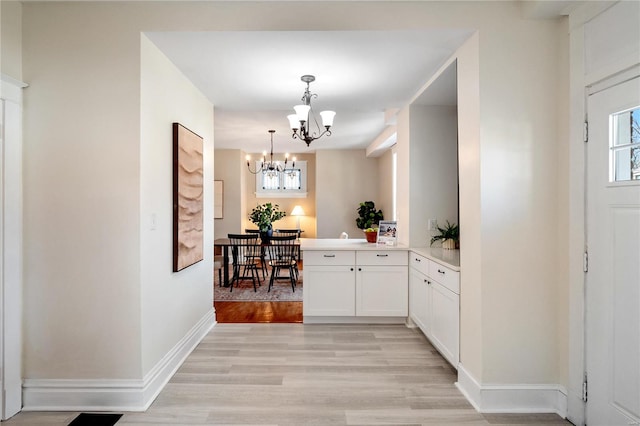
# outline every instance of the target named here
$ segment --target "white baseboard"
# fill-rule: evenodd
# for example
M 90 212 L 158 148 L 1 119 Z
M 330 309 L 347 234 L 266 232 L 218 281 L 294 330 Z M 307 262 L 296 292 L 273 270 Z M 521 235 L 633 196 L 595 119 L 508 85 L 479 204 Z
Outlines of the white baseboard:
M 24 379 L 23 384 L 23 411 L 145 411 L 150 405 L 191 352 L 206 335 L 216 323 L 214 310 L 210 310 L 154 367 L 142 380 L 120 380 L 48 379 L 44 380 L 36 379 Z
M 482 385 L 459 364 L 458 369 L 458 382 L 455 384 L 476 410 L 482 413 L 556 413 L 564 419 L 567 415 L 567 392 L 562 386 L 551 384 L 532 384 L 496 385 Z

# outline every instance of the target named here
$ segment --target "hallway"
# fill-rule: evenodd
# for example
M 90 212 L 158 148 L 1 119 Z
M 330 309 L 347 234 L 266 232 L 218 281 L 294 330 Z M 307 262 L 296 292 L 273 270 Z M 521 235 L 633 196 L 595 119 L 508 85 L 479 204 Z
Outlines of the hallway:
M 417 330 L 397 325 L 217 324 L 188 358 L 147 411 L 143 413 L 126 413 L 116 425 L 178 425 L 231 424 L 273 425 L 389 425 L 393 424 L 416 425 L 490 425 L 523 424 L 550 425 L 569 424 L 554 414 L 526 415 L 484 415 L 477 413 L 455 387 L 456 373 Z M 5 424 L 10 425 L 66 425 L 79 413 L 21 413 Z

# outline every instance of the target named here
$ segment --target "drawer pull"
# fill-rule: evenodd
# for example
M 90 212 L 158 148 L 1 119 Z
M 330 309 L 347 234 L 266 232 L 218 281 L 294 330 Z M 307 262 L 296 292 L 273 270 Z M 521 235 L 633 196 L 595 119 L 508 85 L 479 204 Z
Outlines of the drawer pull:
M 358 268 L 358 271 L 362 271 L 362 268 Z
M 328 258 L 335 258 L 335 254 L 331 254 L 331 255 L 324 254 L 323 257 Z
M 417 258 L 415 258 L 416 263 L 417 262 L 421 262 L 421 259 Z
M 445 271 L 443 271 L 439 269 L 438 268 L 438 273 L 445 274 Z
M 354 268 L 350 268 L 350 271 L 354 271 Z
M 388 254 L 377 254 L 377 257 L 388 257 Z

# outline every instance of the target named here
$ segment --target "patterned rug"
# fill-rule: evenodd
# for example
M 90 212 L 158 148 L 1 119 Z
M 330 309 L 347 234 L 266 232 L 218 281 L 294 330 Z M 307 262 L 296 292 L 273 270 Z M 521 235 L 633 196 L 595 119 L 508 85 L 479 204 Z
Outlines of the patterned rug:
M 268 274 L 265 280 L 260 273 L 260 278 L 261 286 L 257 286 L 257 292 L 254 292 L 253 284 L 251 279 L 240 280 L 239 284 L 234 282 L 233 291 L 228 288 L 219 286 L 218 275 L 217 270 L 214 275 L 214 302 L 219 301 L 270 301 L 275 302 L 280 301 L 291 302 L 303 300 L 303 271 L 300 270 L 299 278 L 296 284 L 295 292 L 292 291 L 291 285 L 285 270 L 281 273 L 281 277 L 286 277 L 286 279 L 280 278 L 275 281 L 270 292 L 267 292 L 270 277 Z M 230 269 L 229 276 L 233 275 Z

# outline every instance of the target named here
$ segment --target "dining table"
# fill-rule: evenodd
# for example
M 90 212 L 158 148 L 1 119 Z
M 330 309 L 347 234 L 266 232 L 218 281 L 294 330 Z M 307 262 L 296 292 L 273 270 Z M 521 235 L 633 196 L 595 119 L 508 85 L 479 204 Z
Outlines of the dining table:
M 219 247 L 222 249 L 223 261 L 222 269 L 223 271 L 223 283 L 224 287 L 229 287 L 230 283 L 229 270 L 229 266 L 230 262 L 229 257 L 229 248 L 231 245 L 229 238 L 218 238 L 214 240 L 214 249 Z M 268 243 L 261 242 L 261 246 L 264 247 L 268 246 Z M 299 247 L 300 243 L 299 240 L 296 240 L 295 244 Z

